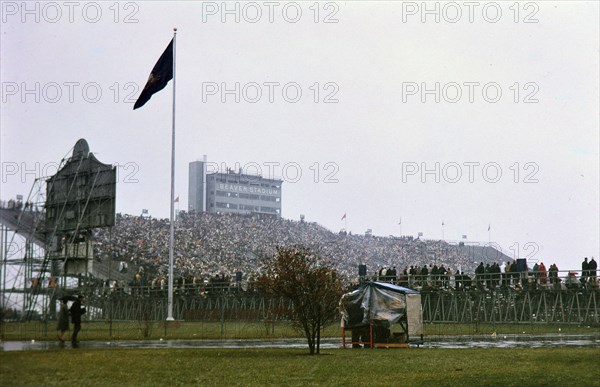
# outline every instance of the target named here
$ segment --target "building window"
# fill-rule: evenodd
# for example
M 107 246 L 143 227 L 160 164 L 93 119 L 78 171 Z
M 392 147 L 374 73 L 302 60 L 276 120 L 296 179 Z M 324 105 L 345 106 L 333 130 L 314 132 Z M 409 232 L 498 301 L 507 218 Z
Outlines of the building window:
M 246 199 L 255 200 L 259 200 L 259 195 L 251 194 L 240 193 L 239 196 L 239 198 Z

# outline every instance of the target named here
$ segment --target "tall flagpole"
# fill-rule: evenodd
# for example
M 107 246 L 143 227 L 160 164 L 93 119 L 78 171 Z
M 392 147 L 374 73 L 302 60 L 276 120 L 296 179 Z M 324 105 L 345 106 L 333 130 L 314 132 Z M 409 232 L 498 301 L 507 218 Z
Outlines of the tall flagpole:
M 174 233 L 174 191 L 175 169 L 175 125 L 176 79 L 176 40 L 177 28 L 174 28 L 173 47 L 173 78 L 172 76 L 173 84 L 173 96 L 172 119 L 172 137 L 171 170 L 170 221 L 169 257 L 168 291 L 168 302 L 167 321 L 173 321 L 173 255 Z

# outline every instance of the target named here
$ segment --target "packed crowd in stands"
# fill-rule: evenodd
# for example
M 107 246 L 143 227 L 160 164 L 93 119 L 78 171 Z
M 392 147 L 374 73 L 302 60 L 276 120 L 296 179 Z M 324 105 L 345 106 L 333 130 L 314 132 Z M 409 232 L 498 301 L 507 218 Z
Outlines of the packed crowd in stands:
M 358 264 L 364 264 L 372 268 L 395 264 L 399 266 L 420 265 L 437 260 L 448 266 L 471 270 L 474 262 L 468 250 L 455 248 L 442 241 L 424 241 L 419 239 L 383 237 L 334 233 L 315 223 L 274 218 L 260 218 L 251 216 L 212 214 L 207 213 L 195 214 L 180 212 L 176 222 L 174 246 L 175 275 L 194 282 L 219 278 L 230 278 L 241 271 L 246 279 L 253 277 L 261 271 L 262 258 L 274 254 L 276 246 L 304 245 L 319 253 L 323 263 L 332 266 L 348 279 L 356 277 Z M 100 257 L 113 254 L 114 258 L 128 262 L 128 267 L 141 271 L 145 282 L 160 280 L 168 272 L 169 240 L 169 220 L 118 214 L 116 224 L 111 235 L 108 231 L 102 231 L 96 237 Z
M 262 270 L 263 258 L 274 254 L 277 246 L 304 245 L 317 252 L 322 263 L 335 268 L 349 283 L 357 283 L 359 279 L 357 267 L 365 264 L 371 271 L 368 277 L 396 283 L 402 286 L 463 289 L 474 287 L 491 289 L 502 286 L 527 286 L 516 266 L 503 253 L 492 257 L 477 256 L 474 249 L 467 246 L 451 245 L 444 241 L 402 237 L 382 237 L 341 232 L 334 233 L 316 223 L 276 218 L 263 218 L 241 215 L 200 213 L 200 214 L 182 212 L 178 214 L 175 226 L 174 255 L 174 286 L 180 292 L 187 288 L 199 289 L 232 287 L 247 286 Z M 98 258 L 111 256 L 124 263 L 133 275 L 129 286 L 144 287 L 156 292 L 166 291 L 169 255 L 169 220 L 117 214 L 117 220 L 112 232 L 100 231 L 96 237 Z M 528 270 L 535 272 L 535 284 L 557 283 L 557 268 L 553 264 L 547 271 L 544 265 L 537 266 Z

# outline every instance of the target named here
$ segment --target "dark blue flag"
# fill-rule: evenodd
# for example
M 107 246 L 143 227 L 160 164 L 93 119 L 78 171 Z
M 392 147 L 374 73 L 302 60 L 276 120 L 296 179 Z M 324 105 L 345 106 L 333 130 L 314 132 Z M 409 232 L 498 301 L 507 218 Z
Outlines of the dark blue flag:
M 163 89 L 173 77 L 173 39 L 171 41 L 153 68 L 146 84 L 142 92 L 135 103 L 133 108 L 134 110 L 141 107 L 151 99 L 152 95 Z

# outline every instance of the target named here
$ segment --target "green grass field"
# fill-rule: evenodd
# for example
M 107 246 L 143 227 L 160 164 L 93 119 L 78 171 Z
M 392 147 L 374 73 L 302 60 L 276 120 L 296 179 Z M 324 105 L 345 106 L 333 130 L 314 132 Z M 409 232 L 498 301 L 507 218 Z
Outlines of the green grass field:
M 308 349 L 192 349 L 86 348 L 84 342 L 79 349 L 66 348 L 42 351 L 0 352 L 0 386 L 59 385 L 63 386 L 166 385 L 253 386 L 412 386 L 600 386 L 600 348 L 464 349 L 440 349 L 420 348 L 398 349 L 323 349 L 320 356 L 308 356 Z M 142 324 L 134 322 L 92 322 L 83 324 L 80 340 L 199 339 L 264 339 L 302 337 L 287 323 L 193 322 L 172 322 L 165 328 L 163 323 Z M 425 324 L 425 339 L 439 335 L 487 335 L 491 333 L 525 335 L 561 333 L 598 335 L 599 328 L 595 326 L 536 324 L 464 324 Z M 5 323 L 3 330 L 5 340 L 56 340 L 54 322 Z M 325 331 L 322 337 L 340 337 L 341 330 L 338 324 L 331 324 Z M 147 327 L 148 336 L 142 334 Z
M 156 340 L 161 338 L 168 339 L 265 339 L 303 337 L 286 322 L 265 323 L 261 322 L 226 322 L 222 324 L 218 322 L 177 322 L 169 323 L 166 328 L 163 322 L 140 323 L 133 321 L 127 322 L 83 322 L 80 340 L 139 340 L 143 339 Z M 560 333 L 565 334 L 600 334 L 600 326 L 595 326 L 564 324 L 543 324 L 424 324 L 424 336 L 453 335 L 491 335 L 494 331 L 498 334 L 527 335 Z M 10 322 L 3 325 L 0 333 L 3 340 L 56 340 L 56 322 L 52 321 L 46 323 L 39 321 L 33 322 Z M 322 333 L 322 337 L 341 337 L 341 329 L 338 322 L 328 326 Z
M 1 386 L 165 386 L 203 385 L 208 386 L 458 386 L 600 386 L 600 348 L 507 349 L 426 349 L 422 348 L 400 349 L 324 349 L 321 355 L 309 356 L 304 349 L 65 349 L 58 350 L 18 352 L 0 352 Z

